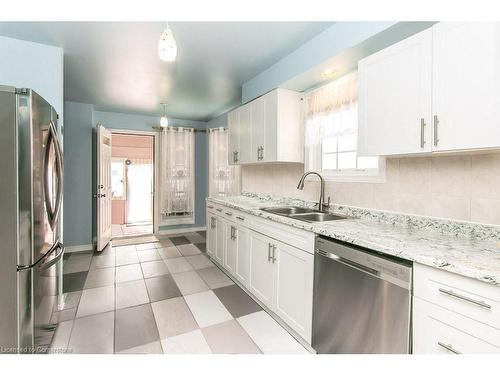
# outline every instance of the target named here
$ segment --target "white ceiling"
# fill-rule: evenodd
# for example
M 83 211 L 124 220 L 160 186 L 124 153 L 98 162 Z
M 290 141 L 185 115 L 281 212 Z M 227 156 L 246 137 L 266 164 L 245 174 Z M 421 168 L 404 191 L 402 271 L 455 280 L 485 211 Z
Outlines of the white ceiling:
M 97 110 L 158 115 L 162 112 L 159 102 L 168 102 L 168 115 L 172 117 L 206 121 L 222 113 L 240 103 L 242 84 L 270 66 L 334 23 L 332 22 L 178 22 L 170 24 L 178 45 L 178 55 L 176 63 L 167 63 L 159 60 L 157 52 L 157 41 L 166 24 L 155 22 L 0 22 L 0 35 L 62 47 L 65 55 L 64 88 L 65 100 L 69 100 L 94 104 Z

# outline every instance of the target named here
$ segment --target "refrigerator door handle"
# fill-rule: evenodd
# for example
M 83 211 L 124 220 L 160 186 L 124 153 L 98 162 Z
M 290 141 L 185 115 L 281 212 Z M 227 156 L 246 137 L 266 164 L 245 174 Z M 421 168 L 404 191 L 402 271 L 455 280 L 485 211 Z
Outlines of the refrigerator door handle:
M 62 156 L 55 128 L 54 123 L 50 121 L 45 153 L 44 172 L 44 194 L 48 217 L 52 230 L 54 230 L 56 225 L 60 210 L 62 201 L 63 188 L 62 183 L 63 171 Z M 52 141 L 55 153 L 57 180 L 57 190 L 58 190 L 55 204 L 53 208 L 50 198 L 49 187 L 49 171 L 50 145 Z
M 48 254 L 47 253 L 48 256 L 43 258 L 48 258 L 52 253 L 56 253 L 55 257 L 49 260 L 43 260 L 42 258 L 42 262 L 38 265 L 41 270 L 45 270 L 49 268 L 59 261 L 63 256 L 65 252 L 65 248 L 63 244 L 62 243 L 58 241 Z

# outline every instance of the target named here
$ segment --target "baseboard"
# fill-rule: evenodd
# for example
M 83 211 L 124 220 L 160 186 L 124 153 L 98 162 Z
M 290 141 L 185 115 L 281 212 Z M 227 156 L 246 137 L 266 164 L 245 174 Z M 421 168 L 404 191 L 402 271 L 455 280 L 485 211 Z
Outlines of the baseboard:
M 162 229 L 158 230 L 156 234 L 159 235 L 164 235 L 180 233 L 184 233 L 207 230 L 206 229 L 206 225 L 201 227 L 191 227 L 187 228 L 171 229 Z
M 67 246 L 65 246 L 65 252 L 68 253 L 80 252 L 93 250 L 94 248 L 93 244 L 84 244 L 86 245 Z

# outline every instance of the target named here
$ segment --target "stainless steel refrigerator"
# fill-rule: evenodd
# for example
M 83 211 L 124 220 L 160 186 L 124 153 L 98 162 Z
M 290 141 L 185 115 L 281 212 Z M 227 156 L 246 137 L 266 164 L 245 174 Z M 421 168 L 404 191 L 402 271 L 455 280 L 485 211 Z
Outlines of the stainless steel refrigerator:
M 51 316 L 60 291 L 62 263 L 64 247 L 61 241 L 62 232 L 60 222 L 63 191 L 63 159 L 57 113 L 51 105 L 33 90 L 0 85 L 0 274 L 0 353 L 20 352 L 24 353 L 45 352 L 50 345 L 56 326 L 51 323 Z

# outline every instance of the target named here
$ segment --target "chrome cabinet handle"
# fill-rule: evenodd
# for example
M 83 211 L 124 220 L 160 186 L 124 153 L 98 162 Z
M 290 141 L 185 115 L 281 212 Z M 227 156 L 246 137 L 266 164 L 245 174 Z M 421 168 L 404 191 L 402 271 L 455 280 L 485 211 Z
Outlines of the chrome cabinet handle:
M 454 348 L 453 347 L 451 344 L 446 344 L 442 342 L 438 341 L 437 344 L 447 350 L 455 354 L 462 354 L 462 353 Z
M 213 230 L 216 226 L 216 222 L 214 217 L 211 217 L 211 227 Z
M 221 212 L 222 212 L 222 209 L 220 208 L 216 208 L 216 211 Z
M 421 118 L 420 125 L 420 147 L 423 148 L 424 148 L 426 142 L 425 139 L 425 128 L 426 124 L 425 123 L 425 119 L 423 118 Z
M 236 219 L 243 221 L 246 220 L 244 218 L 240 216 L 236 216 Z
M 233 214 L 230 212 L 226 212 L 224 213 L 228 216 L 232 216 Z
M 233 160 L 235 163 L 239 161 L 238 156 L 239 152 L 237 151 L 233 151 Z
M 276 260 L 275 253 L 276 247 L 277 246 L 273 244 L 272 247 L 272 263 L 274 264 Z
M 206 206 L 210 209 L 213 209 L 213 206 L 210 205 Z
M 441 288 L 437 289 L 442 293 L 455 298 L 460 299 L 465 301 L 479 306 L 487 309 L 491 309 L 491 305 L 488 304 L 483 301 L 473 299 L 456 293 L 452 290 L 448 290 Z
M 439 120 L 437 115 L 434 115 L 433 120 L 434 118 L 434 146 L 438 146 L 439 139 L 438 138 L 438 128 Z
M 269 263 L 272 259 L 271 253 L 272 245 L 271 243 L 268 243 L 268 261 Z
M 236 228 L 233 226 L 231 226 L 231 240 L 236 240 Z

